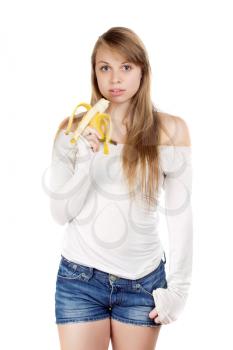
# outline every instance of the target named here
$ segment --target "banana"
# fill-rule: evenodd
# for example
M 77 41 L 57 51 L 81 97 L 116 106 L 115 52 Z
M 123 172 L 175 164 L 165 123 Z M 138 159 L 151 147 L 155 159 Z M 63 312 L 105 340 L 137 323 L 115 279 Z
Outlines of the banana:
M 67 127 L 64 134 L 69 134 L 73 121 L 74 116 L 76 111 L 80 106 L 84 107 L 88 111 L 83 117 L 77 128 L 74 132 L 74 134 L 70 141 L 72 144 L 76 143 L 78 138 L 83 132 L 88 125 L 97 129 L 101 136 L 101 140 L 99 140 L 104 142 L 104 151 L 103 149 L 104 154 L 108 154 L 109 150 L 108 143 L 111 142 L 112 126 L 111 118 L 109 114 L 103 113 L 107 108 L 110 102 L 102 97 L 93 107 L 91 105 L 84 102 L 79 103 L 75 108 L 70 118 L 69 119 Z

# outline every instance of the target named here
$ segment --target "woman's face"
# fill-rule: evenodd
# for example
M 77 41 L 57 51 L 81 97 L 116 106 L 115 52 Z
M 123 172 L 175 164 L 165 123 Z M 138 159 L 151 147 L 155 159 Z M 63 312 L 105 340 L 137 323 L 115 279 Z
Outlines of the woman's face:
M 100 92 L 105 98 L 113 103 L 122 103 L 130 100 L 135 94 L 137 92 L 140 85 L 141 75 L 141 68 L 133 63 L 129 62 L 125 58 L 115 51 L 111 50 L 107 48 L 100 47 L 97 51 L 96 58 L 96 62 L 95 71 Z M 114 92 L 110 90 L 117 89 L 122 91 Z

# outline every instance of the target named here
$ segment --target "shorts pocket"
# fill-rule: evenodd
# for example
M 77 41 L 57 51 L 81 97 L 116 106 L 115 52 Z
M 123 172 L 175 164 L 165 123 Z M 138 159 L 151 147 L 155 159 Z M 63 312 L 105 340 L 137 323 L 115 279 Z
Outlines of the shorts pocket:
M 146 285 L 144 285 L 140 284 L 140 287 L 141 291 L 151 295 L 153 298 L 153 293 L 152 295 L 153 290 L 157 289 L 158 288 L 167 288 L 167 282 L 165 278 L 163 281 L 161 281 L 158 285 L 157 280 L 155 284 L 154 282 L 152 286 Z
M 57 278 L 58 277 L 66 279 L 72 279 L 89 280 L 93 274 L 93 268 L 76 263 L 69 260 L 62 256 L 61 259 L 58 270 L 57 274 Z
M 140 291 L 144 293 L 146 293 L 152 296 L 153 298 L 153 294 L 152 293 L 154 289 L 159 288 L 167 288 L 166 274 L 165 272 L 164 263 L 162 260 L 161 262 L 157 269 L 153 272 L 142 278 L 138 280 L 137 281 L 137 287 L 138 285 Z

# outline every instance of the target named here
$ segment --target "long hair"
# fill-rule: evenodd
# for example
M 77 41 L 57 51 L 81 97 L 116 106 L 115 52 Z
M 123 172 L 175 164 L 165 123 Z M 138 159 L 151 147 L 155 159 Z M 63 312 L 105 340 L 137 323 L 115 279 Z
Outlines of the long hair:
M 116 51 L 126 58 L 129 61 L 141 67 L 142 75 L 140 85 L 137 93 L 133 96 L 129 107 L 123 119 L 130 115 L 130 117 L 125 124 L 127 132 L 126 138 L 127 142 L 122 149 L 122 161 L 123 173 L 128 185 L 130 197 L 135 195 L 136 181 L 138 181 L 141 196 L 146 202 L 149 207 L 157 203 L 157 194 L 159 183 L 159 149 L 162 125 L 159 115 L 151 99 L 151 69 L 146 48 L 136 33 L 130 29 L 125 27 L 112 27 L 100 36 L 94 46 L 91 57 L 91 74 L 92 92 L 90 104 L 94 105 L 99 99 L 103 97 L 99 89 L 95 72 L 96 58 L 97 51 L 101 47 L 106 47 Z M 60 125 L 57 134 L 69 122 L 67 117 Z M 78 115 L 77 123 L 79 122 L 84 113 Z

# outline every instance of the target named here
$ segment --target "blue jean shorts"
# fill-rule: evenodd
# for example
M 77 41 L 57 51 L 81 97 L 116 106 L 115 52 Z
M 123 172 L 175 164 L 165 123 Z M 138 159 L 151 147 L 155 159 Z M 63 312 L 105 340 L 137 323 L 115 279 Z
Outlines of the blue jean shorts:
M 55 308 L 56 324 L 62 324 L 70 322 L 83 322 L 111 318 L 126 323 L 137 325 L 152 327 L 157 327 L 162 325 L 149 318 L 149 313 L 155 306 L 152 291 L 157 288 L 167 288 L 167 284 L 165 268 L 166 258 L 161 260 L 159 266 L 144 277 L 134 280 L 124 278 L 116 276 L 95 268 L 78 264 L 67 259 L 62 254 L 57 274 L 55 298 Z

